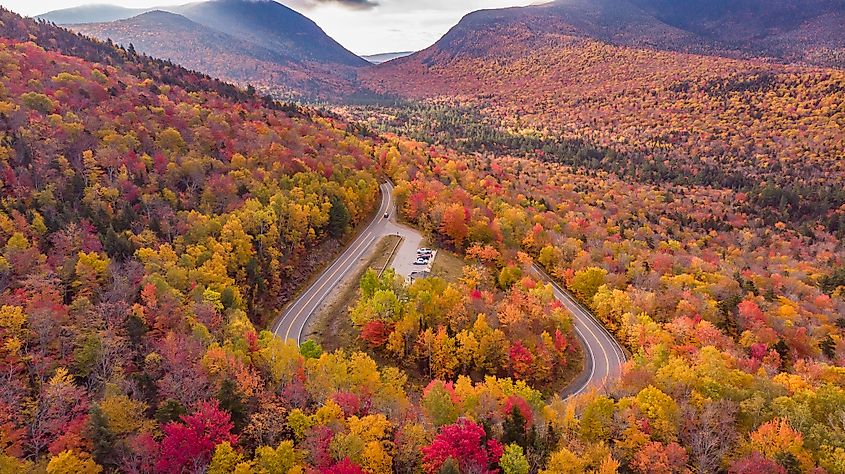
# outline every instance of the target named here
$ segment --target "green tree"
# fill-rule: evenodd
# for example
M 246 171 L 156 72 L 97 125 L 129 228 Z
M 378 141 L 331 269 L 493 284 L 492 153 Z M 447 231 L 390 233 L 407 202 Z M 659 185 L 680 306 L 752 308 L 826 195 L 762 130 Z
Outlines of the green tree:
M 236 430 L 239 431 L 247 424 L 248 414 L 241 395 L 235 382 L 229 378 L 225 378 L 221 384 L 216 397 L 220 403 L 220 408 L 228 411 L 234 424 Z
M 332 195 L 331 200 L 331 208 L 329 212 L 329 220 L 327 226 L 329 234 L 333 237 L 338 238 L 344 235 L 351 221 L 351 218 L 347 207 L 341 198 Z
M 502 442 L 513 445 L 526 446 L 527 444 L 526 421 L 525 417 L 517 406 L 513 406 L 510 412 L 503 422 L 503 429 Z
M 99 405 L 94 405 L 91 410 L 87 428 L 88 436 L 92 441 L 92 456 L 99 464 L 104 465 L 109 464 L 113 453 L 115 438 L 108 425 L 108 420 Z
M 168 399 L 161 403 L 156 411 L 155 416 L 157 420 L 161 424 L 165 424 L 165 423 L 179 420 L 180 416 L 187 414 L 187 410 L 177 401 L 173 399 Z
M 317 359 L 322 355 L 323 351 L 322 346 L 310 338 L 300 345 L 300 354 L 307 359 Z
M 505 448 L 500 460 L 500 465 L 504 474 L 528 474 L 529 470 L 529 464 L 521 446 L 514 444 L 508 444 Z

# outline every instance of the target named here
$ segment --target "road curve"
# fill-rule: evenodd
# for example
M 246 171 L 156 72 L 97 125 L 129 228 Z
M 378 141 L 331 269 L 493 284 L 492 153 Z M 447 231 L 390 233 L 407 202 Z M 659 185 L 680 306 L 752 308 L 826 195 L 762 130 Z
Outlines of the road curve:
M 380 186 L 382 197 L 379 209 L 374 218 L 346 249 L 309 287 L 284 309 L 272 328 L 274 334 L 286 340 L 292 340 L 298 344 L 302 342 L 302 335 L 309 320 L 322 303 L 355 267 L 356 262 L 363 258 L 371 246 L 387 235 L 400 233 L 409 230 L 392 222 L 395 212 L 392 200 L 392 184 L 388 182 Z M 586 368 L 564 391 L 565 396 L 574 396 L 592 388 L 600 390 L 620 375 L 625 358 L 624 351 L 607 330 L 579 303 L 535 264 L 532 269 L 535 275 L 551 284 L 556 297 L 573 316 L 575 331 L 584 348 Z M 392 218 L 383 218 L 386 212 Z
M 559 285 L 535 263 L 532 268 L 535 275 L 551 284 L 555 296 L 573 316 L 574 328 L 577 336 L 580 340 L 584 349 L 585 369 L 564 391 L 563 396 L 575 396 L 593 388 L 599 390 L 606 387 L 608 383 L 616 379 L 621 375 L 622 367 L 626 359 L 623 349 L 604 326 L 566 290 Z
M 311 285 L 290 304 L 283 311 L 272 328 L 274 334 L 286 340 L 292 340 L 299 344 L 308 321 L 325 299 L 354 267 L 356 262 L 364 256 L 369 248 L 386 234 L 387 225 L 390 221 L 382 216 L 387 212 L 392 213 L 392 183 L 383 183 L 380 187 L 382 196 L 380 206 L 374 218 L 368 225 L 346 249 Z

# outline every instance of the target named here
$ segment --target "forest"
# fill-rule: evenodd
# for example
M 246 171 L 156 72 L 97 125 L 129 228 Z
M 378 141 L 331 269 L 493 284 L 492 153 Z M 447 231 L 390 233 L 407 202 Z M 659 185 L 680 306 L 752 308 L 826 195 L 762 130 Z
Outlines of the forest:
M 843 413 L 843 306 L 841 276 L 842 258 L 841 242 L 819 225 L 809 237 L 782 223 L 772 226 L 743 212 L 745 196 L 733 191 L 701 188 L 634 185 L 604 173 L 591 178 L 563 166 L 525 159 L 464 156 L 410 142 L 404 146 L 418 150 L 418 163 L 399 173 L 396 194 L 407 219 L 447 242 L 455 238 L 454 228 L 463 228 L 470 243 L 526 252 L 578 295 L 633 354 L 621 381 L 609 391 L 549 405 L 563 415 L 560 448 L 548 461 L 552 472 L 605 472 L 607 450 L 623 469 L 642 472 L 842 472 L 842 424 L 834 420 Z M 464 227 L 445 223 L 461 215 Z M 450 212 L 459 205 L 464 212 Z
M 516 153 L 590 169 L 600 169 L 640 182 L 700 185 L 734 189 L 759 196 L 766 187 L 777 196 L 760 200 L 789 220 L 801 222 L 805 216 L 820 217 L 843 206 L 842 172 L 845 78 L 841 70 L 779 64 L 761 60 L 739 60 L 613 45 L 562 34 L 539 35 L 526 26 L 505 25 L 467 33 L 461 46 L 437 45 L 415 56 L 361 72 L 362 81 L 377 92 L 424 103 L 379 114 L 375 118 L 389 127 L 410 128 L 418 138 L 429 137 L 478 150 L 485 137 L 493 135 L 495 147 L 507 146 Z M 826 222 L 834 232 L 843 225 L 839 221 Z M 477 126 L 479 114 L 492 133 Z M 464 131 L 472 132 L 464 144 Z M 402 118 L 406 113 L 421 119 Z
M 489 150 L 457 150 L 383 133 L 308 108 L 288 106 L 182 68 L 1 11 L 0 58 L 0 472 L 69 473 L 320 473 L 324 474 L 445 473 L 845 473 L 845 258 L 840 237 L 819 217 L 807 216 L 801 227 L 751 211 L 764 200 L 782 200 L 774 189 L 757 197 L 742 190 L 668 182 L 660 184 L 628 180 L 599 168 L 590 170 Z M 350 316 L 367 350 L 324 352 L 318 344 L 284 341 L 267 330 L 274 315 L 319 266 L 333 257 L 355 225 L 369 218 L 378 201 L 379 181 L 392 178 L 401 217 L 468 262 L 457 283 L 431 277 L 407 285 L 390 275 L 364 274 Z M 560 398 L 560 377 L 577 354 L 569 316 L 527 269 L 536 262 L 579 297 L 631 353 L 621 379 L 604 390 Z

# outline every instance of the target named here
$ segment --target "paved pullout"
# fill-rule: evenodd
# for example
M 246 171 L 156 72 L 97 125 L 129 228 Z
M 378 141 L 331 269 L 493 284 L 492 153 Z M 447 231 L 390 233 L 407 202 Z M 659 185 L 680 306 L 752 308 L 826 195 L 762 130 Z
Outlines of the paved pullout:
M 392 201 L 392 183 L 381 184 L 382 199 L 378 212 L 370 223 L 334 262 L 301 294 L 285 309 L 272 327 L 273 331 L 277 336 L 300 343 L 305 328 L 309 320 L 329 294 L 352 272 L 357 262 L 364 258 L 369 248 L 387 235 L 401 235 L 403 240 L 394 259 L 393 266 L 400 275 L 407 277 L 414 268 L 410 263 L 423 239 L 417 230 L 396 223 L 394 205 Z M 586 369 L 563 393 L 568 396 L 579 394 L 591 388 L 600 389 L 619 376 L 625 357 L 623 350 L 606 329 L 564 289 L 552 281 L 536 264 L 532 269 L 536 276 L 551 283 L 556 297 L 573 316 L 575 331 L 584 348 Z M 390 217 L 384 218 L 386 212 Z

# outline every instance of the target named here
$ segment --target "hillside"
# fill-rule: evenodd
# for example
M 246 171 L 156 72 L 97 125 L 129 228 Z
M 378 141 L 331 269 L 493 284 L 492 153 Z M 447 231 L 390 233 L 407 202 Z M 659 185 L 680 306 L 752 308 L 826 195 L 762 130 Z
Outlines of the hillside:
M 363 132 L 361 128 L 306 109 L 289 107 L 174 65 L 0 10 L 0 191 L 0 370 L 0 472 L 205 472 L 343 471 L 388 473 L 394 463 L 414 472 L 422 469 L 422 451 L 440 435 L 448 443 L 474 435 L 484 456 L 463 459 L 474 470 L 500 461 L 503 435 L 487 440 L 482 426 L 464 415 L 443 418 L 435 407 L 423 409 L 418 396 L 408 395 L 408 377 L 395 366 L 379 367 L 367 353 L 324 353 L 312 344 L 302 349 L 262 329 L 315 268 L 325 263 L 354 225 L 367 218 L 377 200 L 380 174 L 404 169 L 399 146 Z M 494 401 L 484 409 L 486 422 L 519 431 L 545 407 L 542 393 L 511 376 L 556 384 L 575 343 L 570 324 L 549 293 L 535 290 L 533 281 L 523 278 L 519 287 L 506 291 L 490 282 L 476 288 L 505 303 L 488 311 L 518 329 L 523 312 L 549 311 L 535 324 L 545 330 L 512 345 L 523 359 L 538 351 L 537 363 L 524 360 L 516 371 L 503 358 L 479 369 L 488 373 L 482 382 L 469 379 L 470 368 L 447 364 L 443 373 L 431 358 L 407 348 L 408 362 L 417 360 L 432 384 L 422 397 L 436 402 L 453 387 L 438 375 L 461 376 L 463 395 Z M 426 307 L 427 285 L 443 285 L 434 280 L 423 283 L 407 310 Z M 449 290 L 456 307 L 473 305 L 465 288 Z M 468 318 L 463 323 L 481 337 L 482 324 Z M 425 454 L 432 471 L 446 461 Z M 397 454 L 392 440 L 411 433 Z M 350 444 L 330 448 L 331 439 L 349 439 Z M 518 462 L 525 462 L 525 453 L 511 449 Z M 389 281 L 400 291 L 407 291 L 400 281 Z M 442 313 L 427 311 L 427 315 L 442 321 Z M 545 459 L 548 448 L 535 453 Z M 502 330 L 492 332 L 500 343 Z
M 832 207 L 843 204 L 839 191 L 845 176 L 845 162 L 837 158 L 845 154 L 845 74 L 841 70 L 783 65 L 761 60 L 742 60 L 608 44 L 581 37 L 545 30 L 545 22 L 515 22 L 507 11 L 497 13 L 509 21 L 477 23 L 471 16 L 428 50 L 361 72 L 360 79 L 378 93 L 476 107 L 512 132 L 583 141 L 601 149 L 573 164 L 586 165 L 597 161 L 600 168 L 641 180 L 685 182 L 748 190 L 771 182 L 818 203 L 837 195 Z
M 545 4 L 526 7 L 477 11 L 468 15 L 439 42 L 444 49 L 462 41 L 471 31 L 524 27 L 536 34 L 559 34 L 589 38 L 615 44 L 701 54 L 720 55 L 738 58 L 769 57 L 788 62 L 804 62 L 816 65 L 841 67 L 845 66 L 841 61 L 845 43 L 845 32 L 841 27 L 845 12 L 845 3 L 841 0 L 809 0 L 766 2 L 756 0 L 691 2 L 670 0 L 558 0 Z
M 353 66 L 365 66 L 367 62 L 353 54 L 327 35 L 316 23 L 299 13 L 273 0 L 211 0 L 173 7 L 172 11 L 208 27 L 250 42 L 270 50 L 288 55 L 299 60 Z
M 744 192 L 703 186 L 627 181 L 608 173 L 489 153 L 469 155 L 393 136 L 377 136 L 361 126 L 307 109 L 287 106 L 183 68 L 0 10 L 0 366 L 0 473 L 318 473 L 323 474 L 456 473 L 511 474 L 626 473 L 841 474 L 845 465 L 845 251 L 845 224 L 837 230 L 818 225 L 792 226 Z M 392 178 L 398 214 L 464 263 L 454 279 L 426 278 L 412 284 L 368 271 L 348 305 L 362 348 L 326 353 L 312 340 L 299 347 L 262 329 L 313 271 L 325 263 L 356 224 L 368 219 L 384 176 Z M 535 262 L 569 288 L 631 352 L 621 377 L 599 393 L 588 391 L 567 400 L 537 389 L 560 383 L 577 342 L 568 312 L 555 300 L 552 287 L 532 278 Z
M 242 84 L 251 84 L 263 92 L 284 96 L 327 99 L 353 91 L 354 68 L 370 64 L 348 51 L 328 36 L 312 21 L 291 9 L 273 1 L 212 0 L 156 10 L 116 21 L 69 25 L 76 31 L 105 40 L 110 39 L 125 46 L 132 44 L 137 51 L 156 57 L 165 58 L 195 70 Z M 46 19 L 65 18 L 84 13 L 69 9 L 41 16 Z
M 306 62 L 285 52 L 268 49 L 246 40 L 237 38 L 197 23 L 177 14 L 156 10 L 127 19 L 106 23 L 73 25 L 74 30 L 93 37 L 112 40 L 125 46 L 132 45 L 136 51 L 172 61 L 183 66 L 229 81 L 252 85 L 264 93 L 297 96 L 317 94 L 327 91 L 337 91 L 349 87 L 340 75 L 340 70 L 347 67 L 316 62 Z

